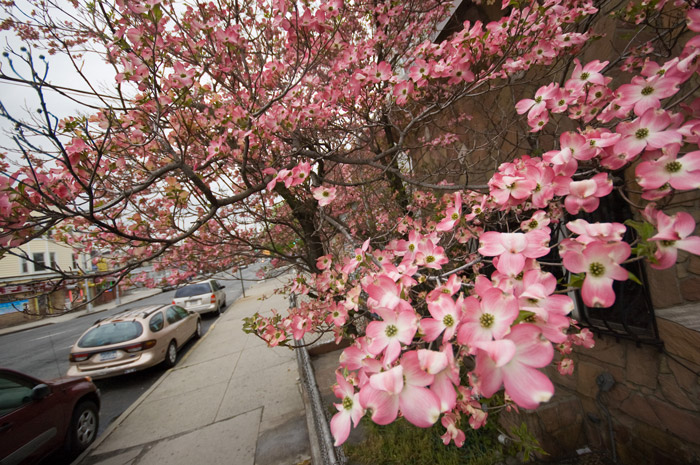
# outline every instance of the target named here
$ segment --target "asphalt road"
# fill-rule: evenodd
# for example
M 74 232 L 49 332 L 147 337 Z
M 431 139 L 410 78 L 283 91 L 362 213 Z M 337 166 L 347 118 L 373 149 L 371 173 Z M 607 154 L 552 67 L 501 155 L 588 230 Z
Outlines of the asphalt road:
M 19 332 L 0 336 L 0 366 L 16 370 L 41 379 L 47 380 L 64 376 L 68 368 L 68 357 L 70 349 L 80 335 L 98 319 L 136 306 L 171 303 L 175 291 L 172 290 L 92 315 L 83 316 L 75 319 Z M 95 381 L 102 394 L 99 435 L 164 373 L 164 368 L 157 366 L 146 370 L 122 376 Z M 226 286 L 227 305 L 231 305 L 243 293 L 239 279 L 229 280 L 217 275 L 216 279 Z M 242 271 L 246 288 L 252 285 L 259 265 L 255 264 Z M 218 315 L 210 314 L 202 316 L 203 332 L 207 332 L 212 324 L 217 320 Z M 195 345 L 192 339 L 180 350 L 179 359 Z

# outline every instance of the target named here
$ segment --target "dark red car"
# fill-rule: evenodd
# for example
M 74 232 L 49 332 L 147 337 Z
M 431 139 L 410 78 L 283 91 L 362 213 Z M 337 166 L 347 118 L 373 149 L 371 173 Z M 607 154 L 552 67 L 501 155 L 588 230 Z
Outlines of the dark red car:
M 55 452 L 63 451 L 70 456 L 75 456 L 89 446 L 94 440 L 98 432 L 100 397 L 97 388 L 88 377 L 76 378 L 64 378 L 45 382 L 9 369 L 0 368 L 0 465 L 36 463 Z

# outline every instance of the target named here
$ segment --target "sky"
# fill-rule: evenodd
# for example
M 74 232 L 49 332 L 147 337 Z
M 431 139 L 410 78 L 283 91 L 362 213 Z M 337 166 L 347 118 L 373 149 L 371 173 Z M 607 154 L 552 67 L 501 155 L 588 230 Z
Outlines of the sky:
M 29 86 L 0 79 L 0 100 L 7 110 L 15 117 L 25 120 L 38 116 L 39 101 L 36 91 Z M 39 57 L 44 54 L 49 70 L 46 80 L 53 84 L 73 89 L 88 90 L 88 86 L 83 81 L 68 58 L 59 54 L 49 55 L 43 50 L 32 47 L 31 52 L 41 74 L 46 67 Z M 25 79 L 29 76 L 29 68 L 18 56 L 13 56 L 11 52 L 22 54 L 20 48 L 26 45 L 10 31 L 0 31 L 0 51 L 9 53 L 15 67 L 14 71 L 10 65 L 8 57 L 0 56 L 0 69 L 4 75 L 14 78 L 18 78 L 15 70 Z M 86 56 L 82 64 L 82 71 L 98 89 L 107 89 L 110 81 L 114 82 L 114 69 L 94 56 Z M 45 95 L 49 111 L 59 118 L 82 113 L 91 113 L 95 112 L 51 90 L 46 90 Z M 0 118 L 0 150 L 15 149 L 16 145 L 10 135 L 12 124 L 5 118 Z M 68 92 L 79 100 L 87 101 L 83 95 Z

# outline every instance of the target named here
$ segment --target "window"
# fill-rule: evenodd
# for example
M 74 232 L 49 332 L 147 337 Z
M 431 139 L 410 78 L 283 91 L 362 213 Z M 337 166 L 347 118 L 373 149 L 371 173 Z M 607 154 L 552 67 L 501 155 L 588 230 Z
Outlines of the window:
M 638 343 L 660 345 L 660 341 L 653 308 L 646 284 L 641 286 L 632 280 L 625 281 L 614 281 L 613 287 L 616 297 L 615 303 L 610 308 L 589 308 L 584 305 L 578 292 L 576 301 L 580 322 L 589 327 L 597 333 L 612 335 L 617 338 L 624 338 L 633 340 Z M 627 219 L 632 217 L 629 206 L 616 190 L 610 195 L 601 199 L 600 208 L 591 214 L 584 214 L 578 215 L 588 221 L 615 222 L 623 223 Z M 644 283 L 647 282 L 644 267 L 642 261 L 636 261 L 624 266 Z M 636 232 L 629 226 L 623 240 L 632 243 L 636 237 Z
M 143 327 L 139 322 L 133 321 L 117 321 L 119 322 L 105 323 L 91 329 L 82 337 L 78 343 L 78 347 L 87 348 L 97 347 L 125 342 L 139 337 L 143 331 Z
M 17 377 L 9 373 L 2 373 L 0 376 L 0 417 L 14 410 L 31 401 L 32 390 L 35 384 L 24 378 Z
M 55 252 L 51 252 L 49 253 L 50 261 L 50 267 L 56 269 L 57 267 L 56 257 L 56 253 Z
M 34 266 L 34 271 L 37 272 L 44 271 L 46 268 L 45 258 L 45 254 L 43 253 L 33 253 L 32 260 L 33 258 Z
M 188 317 L 189 316 L 189 312 L 181 307 L 177 306 L 174 306 L 172 307 L 175 311 L 180 317 L 180 319 L 183 319 Z
M 175 294 L 175 298 L 196 296 L 204 294 L 208 294 L 212 292 L 211 288 L 209 283 L 200 283 L 186 286 L 177 290 Z
M 149 327 L 152 332 L 157 332 L 161 330 L 163 328 L 164 324 L 164 318 L 162 312 L 158 312 L 157 314 L 153 315 L 149 321 Z
M 170 306 L 166 311 L 166 318 L 169 324 L 171 324 L 175 323 L 181 319 L 182 318 L 180 314 L 176 311 L 174 307 Z
M 29 268 L 27 259 L 23 258 L 20 259 L 21 265 L 21 272 L 27 274 L 25 273 L 29 273 Z

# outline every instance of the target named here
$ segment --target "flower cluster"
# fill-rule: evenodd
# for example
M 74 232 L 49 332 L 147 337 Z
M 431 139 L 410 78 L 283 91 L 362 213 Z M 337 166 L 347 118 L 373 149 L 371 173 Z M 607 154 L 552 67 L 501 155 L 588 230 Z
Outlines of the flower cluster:
M 525 156 L 500 166 L 489 182 L 488 196 L 466 190 L 445 196 L 441 215 L 431 219 L 404 218 L 398 227 L 406 236 L 373 249 L 369 239 L 350 256 L 326 255 L 320 259 L 313 287 L 323 297 L 312 304 L 339 338 L 351 336 L 343 329 L 361 317 L 367 326 L 341 354 L 335 393 L 341 399 L 330 426 L 338 446 L 346 440 L 353 424 L 369 411 L 372 421 L 386 425 L 401 416 L 418 427 L 427 427 L 440 420 L 445 428 L 444 443 L 464 444 L 463 425 L 481 426 L 488 416 L 484 401 L 503 389 L 506 402 L 531 410 L 552 397 L 555 387 L 542 369 L 553 364 L 561 374 L 571 374 L 575 366 L 568 356 L 573 345 L 593 347 L 592 332 L 580 328 L 570 316 L 574 303 L 555 275 L 539 263 L 555 249 L 565 271 L 581 277 L 580 291 L 585 306 L 610 307 L 616 301 L 612 282 L 628 280 L 629 273 L 624 267 L 634 250 L 623 238 L 628 229 L 622 223 L 590 223 L 580 218 L 564 221 L 566 238 L 552 237 L 550 226 L 561 222 L 564 214 L 592 213 L 614 189 L 612 172 L 636 162 L 635 175 L 644 199 L 657 200 L 671 193 L 700 188 L 700 151 L 680 150 L 698 142 L 699 121 L 694 113 L 674 113 L 663 106 L 697 70 L 700 39 L 689 39 L 679 57 L 658 65 L 646 59 L 641 75 L 613 90 L 607 62 L 576 63 L 565 85 L 551 84 L 538 89 L 534 98 L 517 102 L 516 111 L 525 115 L 533 132 L 541 131 L 556 114 L 587 123 L 586 128 L 561 133 L 558 147 L 538 157 Z M 657 233 L 645 239 L 653 252 L 646 257 L 656 269 L 674 265 L 678 249 L 700 255 L 700 237 L 694 235 L 696 225 L 690 213 L 679 212 L 670 216 L 651 204 L 642 214 Z M 454 67 L 436 72 L 436 64 L 418 59 L 409 71 L 409 79 L 398 83 L 393 92 L 399 106 L 428 80 L 453 74 Z M 521 217 L 520 228 L 509 232 L 491 228 L 489 218 L 510 213 Z M 455 262 L 443 246 L 448 243 L 479 244 Z M 463 79 L 474 79 L 467 66 L 462 71 Z

